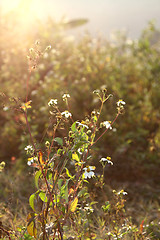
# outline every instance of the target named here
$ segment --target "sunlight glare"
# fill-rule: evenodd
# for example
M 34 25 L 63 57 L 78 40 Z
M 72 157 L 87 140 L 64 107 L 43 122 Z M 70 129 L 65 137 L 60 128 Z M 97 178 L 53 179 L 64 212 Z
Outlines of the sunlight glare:
M 28 20 L 30 17 L 43 18 L 44 16 L 45 1 L 43 0 L 8 0 L 2 0 L 1 4 L 0 4 L 4 13 L 7 13 L 12 11 L 16 11 L 18 15 L 20 15 L 23 19 L 24 20 Z

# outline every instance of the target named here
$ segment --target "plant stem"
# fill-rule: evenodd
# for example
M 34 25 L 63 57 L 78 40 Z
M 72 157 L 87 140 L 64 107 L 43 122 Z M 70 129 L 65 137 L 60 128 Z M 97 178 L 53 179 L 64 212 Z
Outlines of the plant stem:
M 92 142 L 92 145 L 90 146 L 92 146 L 99 141 L 100 138 L 107 132 L 109 128 L 107 128 L 97 139 L 93 144 Z M 110 125 L 112 126 L 117 119 L 120 114 L 120 113 L 119 111 L 115 118 Z
M 24 115 L 25 117 L 26 123 L 30 137 L 31 142 L 34 148 L 35 152 L 37 152 L 36 146 L 35 146 L 31 132 L 30 126 L 28 120 L 26 111 L 24 111 Z
M 29 71 L 28 77 L 26 83 L 26 103 L 28 101 L 28 97 L 29 87 L 29 82 L 31 75 L 31 71 Z

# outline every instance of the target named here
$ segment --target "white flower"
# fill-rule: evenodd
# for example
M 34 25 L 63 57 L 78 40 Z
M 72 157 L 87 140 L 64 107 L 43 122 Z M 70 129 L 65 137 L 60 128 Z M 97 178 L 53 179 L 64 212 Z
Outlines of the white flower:
M 82 155 L 81 148 L 78 148 L 77 152 L 81 155 Z
M 112 129 L 111 122 L 109 121 L 105 121 L 101 123 L 101 125 L 107 128 L 108 130 L 108 128 L 111 129 Z
M 28 166 L 31 166 L 32 164 L 31 160 L 30 162 L 29 160 L 27 163 Z
M 32 154 L 34 153 L 34 149 L 32 145 L 29 145 L 24 148 L 26 150 L 27 154 L 33 155 Z
M 78 148 L 77 152 L 80 154 L 85 153 L 87 153 L 87 149 L 84 149 Z
M 32 158 L 28 158 L 28 160 L 27 165 L 31 166 L 34 161 L 33 156 Z
M 52 99 L 48 102 L 48 106 L 50 106 L 57 105 L 57 101 L 59 100 L 56 99 Z
M 35 161 L 38 161 L 38 157 L 30 157 L 32 158 L 28 158 L 28 160 L 27 165 L 31 166 Z
M 100 162 L 107 162 L 109 164 L 113 165 L 113 162 L 111 161 L 111 157 L 106 157 L 108 158 L 101 158 Z
M 10 108 L 6 106 L 2 109 L 5 111 L 6 111 Z
M 24 149 L 27 151 L 33 151 L 33 149 L 32 145 L 27 145 Z
M 97 89 L 92 92 L 95 94 L 100 94 L 100 90 L 98 89 Z
M 70 95 L 69 94 L 65 94 L 62 96 L 63 100 L 67 100 L 65 99 L 70 98 Z
M 90 207 L 87 203 L 85 207 L 84 206 L 84 211 L 85 209 L 88 213 L 88 214 L 95 211 L 94 210 L 91 206 Z
M 126 192 L 121 193 L 124 195 L 125 195 L 129 194 Z
M 128 193 L 123 190 L 121 190 L 117 193 L 117 195 L 124 194 L 122 195 L 127 195 Z
M 96 174 L 92 171 L 95 170 L 95 166 L 89 166 L 82 169 L 86 172 L 84 172 L 84 176 L 85 180 L 86 178 L 90 178 L 94 176 Z
M 80 126 L 84 127 L 88 129 L 88 126 L 79 122 L 77 122 L 79 126 Z
M 63 112 L 60 114 L 64 115 L 65 118 L 68 118 L 72 116 L 72 114 L 68 111 L 67 110 Z
M 118 108 L 119 107 L 122 106 L 126 104 L 123 100 L 119 100 L 117 103 Z

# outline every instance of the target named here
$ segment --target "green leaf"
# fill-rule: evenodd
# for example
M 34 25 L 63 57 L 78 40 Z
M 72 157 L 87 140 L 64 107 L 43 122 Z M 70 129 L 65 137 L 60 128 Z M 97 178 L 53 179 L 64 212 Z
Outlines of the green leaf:
M 61 138 L 57 137 L 53 139 L 55 140 L 54 141 L 58 143 L 59 145 L 63 146 L 63 140 Z
M 62 206 L 62 211 L 65 215 L 66 210 L 65 206 Z
M 97 116 L 94 116 L 93 119 L 94 122 L 97 122 Z
M 70 210 L 71 212 L 75 212 L 78 202 L 78 198 L 76 197 L 72 202 L 70 206 Z
M 75 176 L 73 176 L 70 174 L 68 169 L 66 167 L 65 170 L 66 168 L 66 172 L 67 176 L 71 179 L 74 179 Z
M 74 133 L 77 129 L 76 128 L 76 123 L 78 122 L 74 122 L 71 127 L 71 129 Z
M 68 182 L 67 180 L 66 184 L 63 185 L 60 190 L 60 194 L 62 198 L 66 200 L 66 203 L 68 203 Z
M 58 149 L 57 151 L 57 155 L 60 155 L 61 154 L 63 150 L 62 149 Z
M 80 161 L 78 156 L 77 153 L 73 153 L 72 155 L 72 159 L 78 162 Z
M 38 189 L 39 189 L 38 182 L 39 179 L 42 174 L 41 170 L 40 170 L 36 172 L 35 177 L 35 184 L 37 188 Z
M 44 202 L 48 202 L 48 199 L 45 192 L 40 191 L 38 195 L 39 195 L 40 199 Z
M 79 197 L 83 196 L 87 191 L 86 187 L 85 189 L 84 187 L 83 189 L 79 191 L 78 196 Z
M 52 180 L 53 174 L 53 173 L 48 170 L 47 173 L 47 178 L 48 180 Z
M 32 209 L 35 211 L 34 205 L 34 201 L 36 197 L 36 194 L 35 193 L 31 195 L 29 199 L 29 203 Z
M 69 159 L 72 159 L 72 151 L 68 151 L 68 155 Z
M 92 201 L 90 204 L 91 206 L 98 203 L 97 201 Z
M 78 142 L 75 146 L 74 144 L 74 149 L 76 150 L 85 144 L 89 144 L 90 142 L 85 140 L 85 141 Z

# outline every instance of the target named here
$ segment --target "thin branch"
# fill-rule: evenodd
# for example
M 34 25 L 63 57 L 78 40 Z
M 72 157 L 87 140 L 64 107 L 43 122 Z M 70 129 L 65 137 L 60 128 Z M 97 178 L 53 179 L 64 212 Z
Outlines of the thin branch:
M 107 132 L 109 128 L 107 128 L 97 139 L 90 147 L 91 147 L 98 142 L 101 137 Z M 120 113 L 119 111 L 115 118 L 110 125 L 112 126 L 117 119 L 120 114 Z

